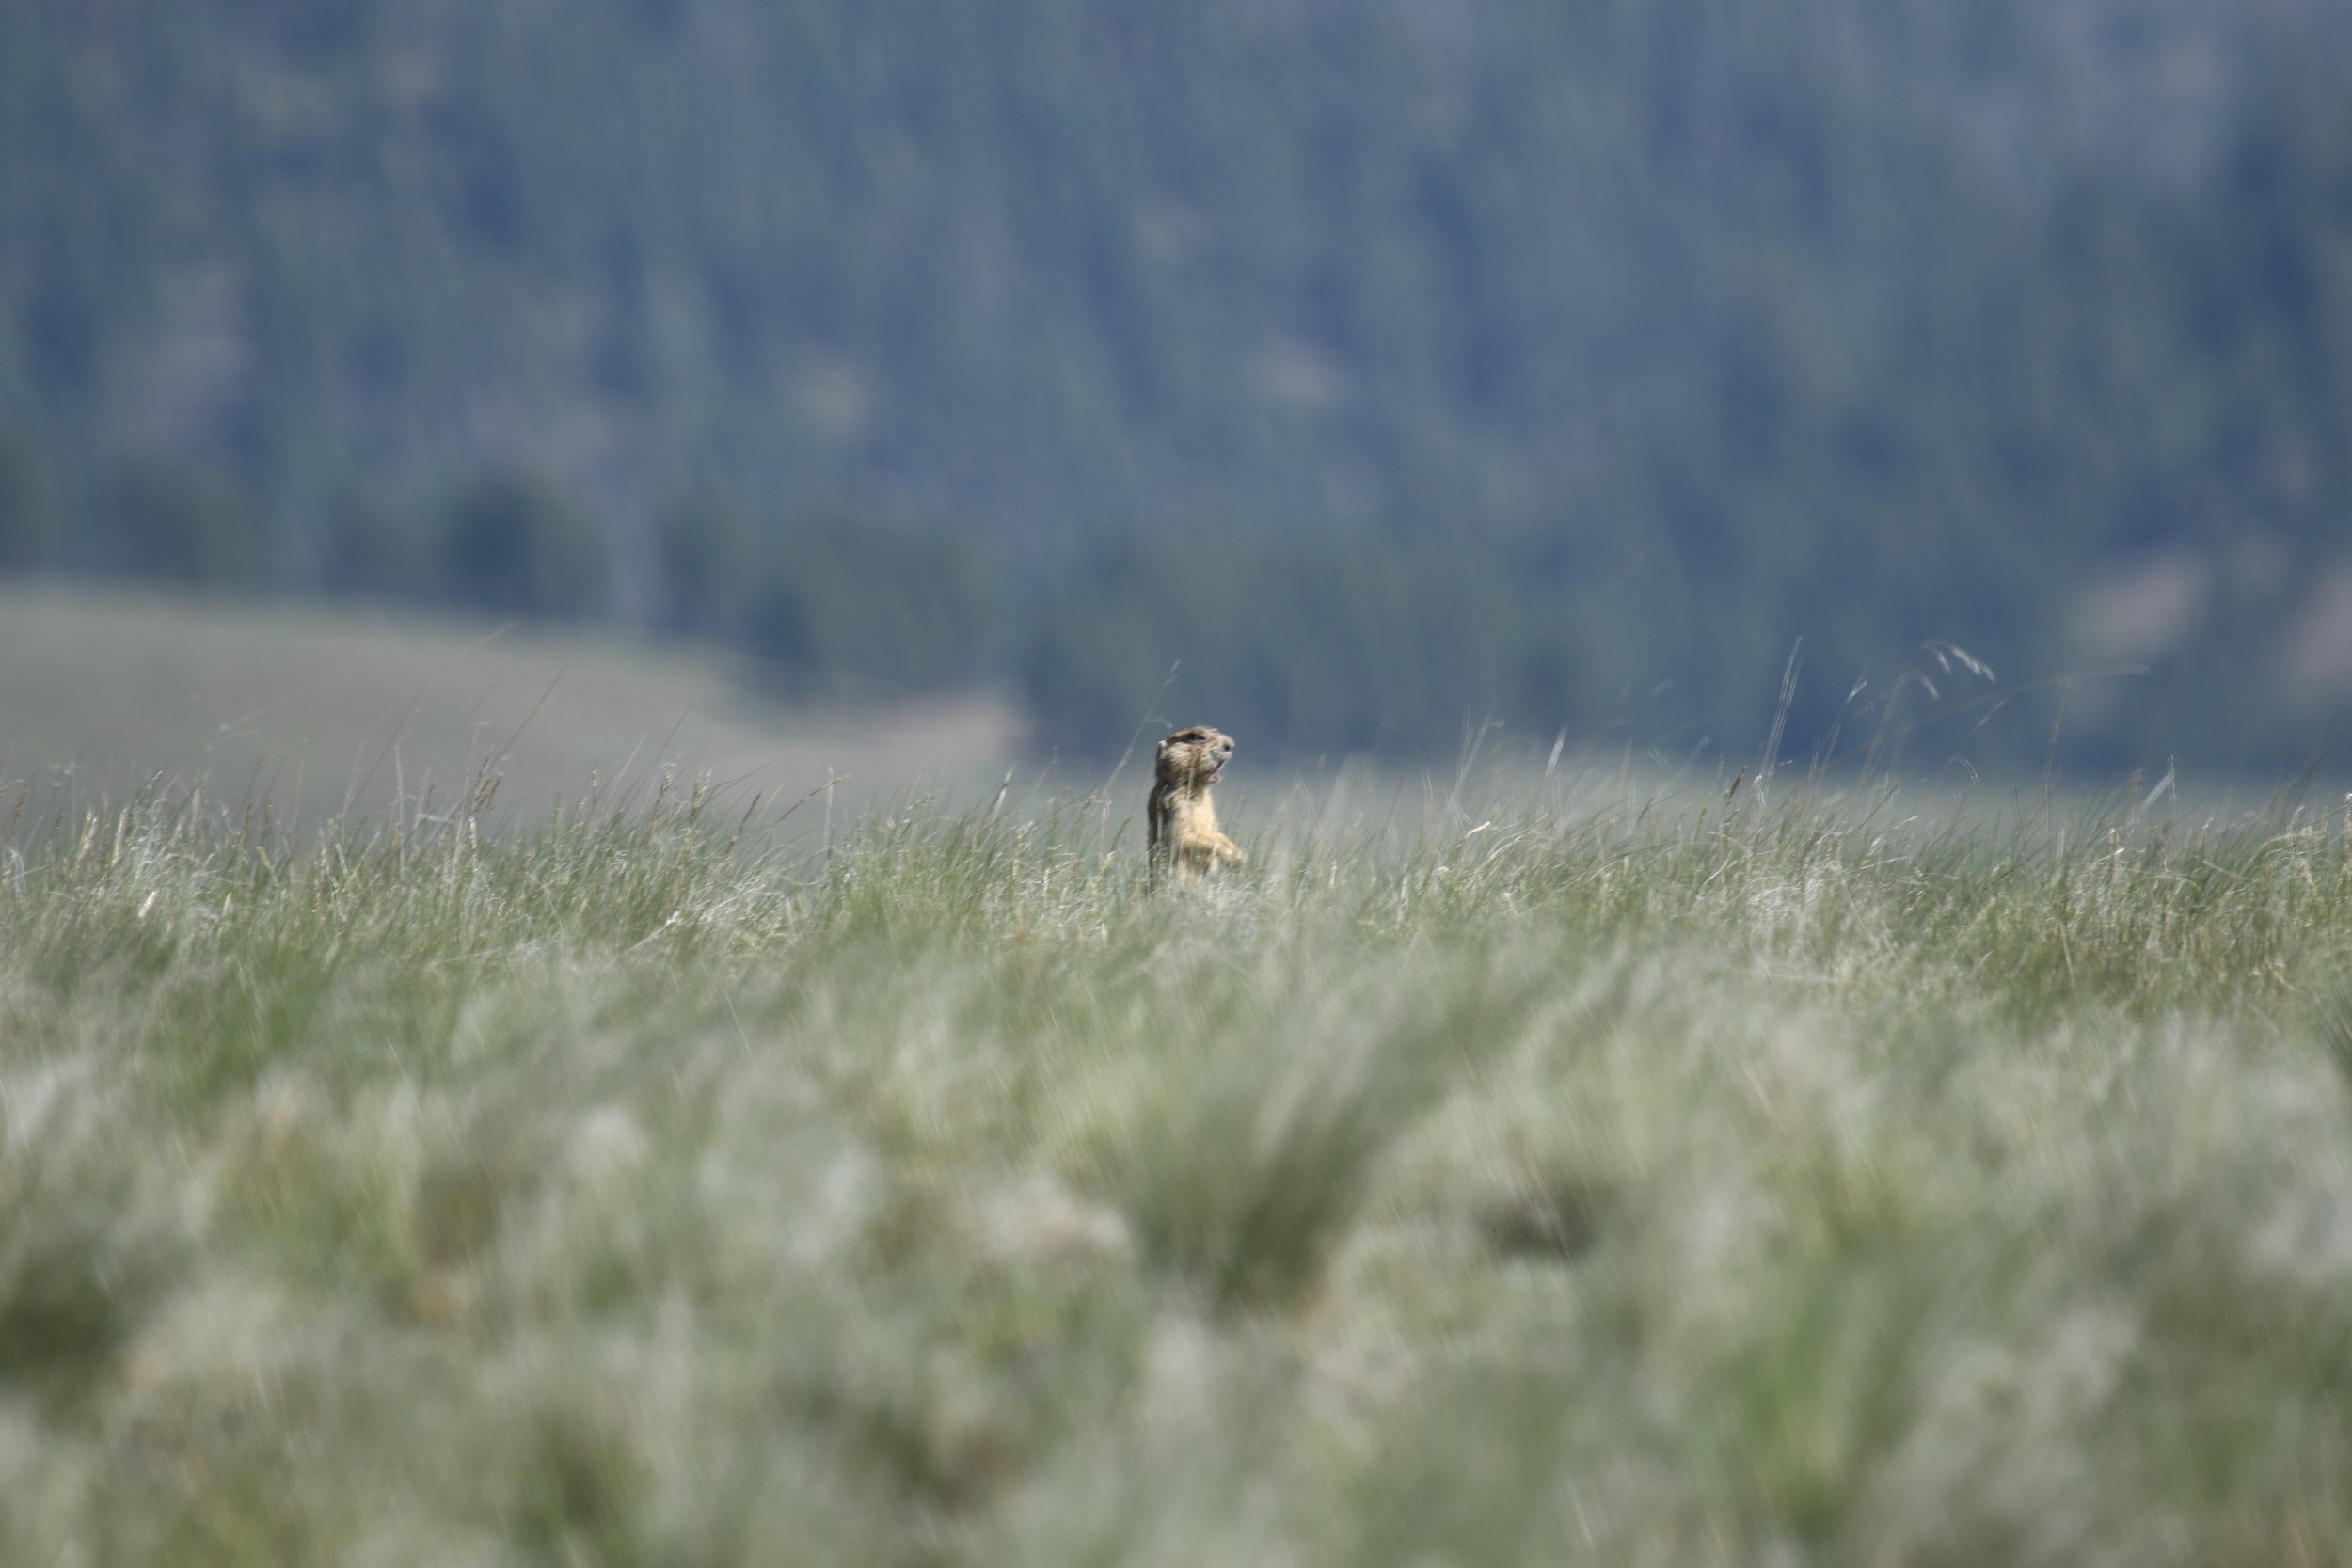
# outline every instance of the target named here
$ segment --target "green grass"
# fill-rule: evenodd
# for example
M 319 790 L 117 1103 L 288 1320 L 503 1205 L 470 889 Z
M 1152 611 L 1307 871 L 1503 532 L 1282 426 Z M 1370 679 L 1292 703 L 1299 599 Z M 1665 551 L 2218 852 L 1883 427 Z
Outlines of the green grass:
M 691 788 L 524 821 L 458 810 L 297 833 L 178 796 L 16 821 L 0 858 L 0 1561 L 98 1563 L 1106 1564 L 2287 1563 L 2352 1560 L 2352 846 L 2341 808 L 2219 824 L 2010 807 L 1906 817 L 1901 799 L 1581 798 L 1534 783 L 1465 810 L 1451 798 L 1366 818 L 1301 802 L 1226 813 L 1253 863 L 1224 886 L 1152 895 L 1118 808 L 1020 796 L 974 814 L 901 799 L 823 835 L 759 834 Z

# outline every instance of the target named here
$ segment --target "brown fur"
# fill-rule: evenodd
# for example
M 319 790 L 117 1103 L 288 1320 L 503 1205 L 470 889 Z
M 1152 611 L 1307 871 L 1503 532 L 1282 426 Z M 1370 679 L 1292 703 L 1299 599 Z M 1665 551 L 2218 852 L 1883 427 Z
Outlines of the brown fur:
M 1208 726 L 1190 726 L 1169 735 L 1157 748 L 1154 783 L 1148 802 L 1149 852 L 1155 880 L 1163 867 L 1172 866 L 1179 880 L 1196 881 L 1225 865 L 1241 865 L 1247 857 L 1217 827 L 1210 789 L 1235 747 L 1231 737 Z

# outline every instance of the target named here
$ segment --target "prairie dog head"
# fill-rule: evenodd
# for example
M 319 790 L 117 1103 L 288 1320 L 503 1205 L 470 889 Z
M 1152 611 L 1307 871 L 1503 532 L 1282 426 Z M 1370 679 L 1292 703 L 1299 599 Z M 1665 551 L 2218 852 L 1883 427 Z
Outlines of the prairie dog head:
M 1228 736 L 1211 727 L 1196 725 L 1176 731 L 1158 744 L 1155 777 L 1161 788 L 1175 787 L 1194 796 L 1203 793 L 1220 778 L 1223 766 L 1235 749 L 1235 742 Z

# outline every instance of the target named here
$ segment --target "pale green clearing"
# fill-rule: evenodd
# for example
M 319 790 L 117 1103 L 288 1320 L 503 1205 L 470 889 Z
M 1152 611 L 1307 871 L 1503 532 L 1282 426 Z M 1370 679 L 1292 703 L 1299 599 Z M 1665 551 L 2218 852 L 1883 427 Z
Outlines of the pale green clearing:
M 15 827 L 0 892 L 0 1561 L 99 1564 L 2271 1564 L 2352 1560 L 2351 842 L 2342 804 L 2214 824 L 2064 809 L 1671 792 L 1634 800 L 1534 780 L 1477 800 L 1440 789 L 1374 812 L 1239 797 L 1226 822 L 1254 860 L 1219 887 L 1149 894 L 1121 804 L 1019 793 L 965 812 L 900 796 L 822 835 L 745 832 L 739 800 L 667 796 L 535 819 L 419 812 L 304 834 L 168 794 Z
M 228 800 L 262 800 L 310 821 L 417 808 L 444 813 L 487 777 L 500 780 L 498 804 L 537 816 L 591 790 L 611 799 L 656 784 L 661 767 L 687 780 L 706 771 L 744 800 L 797 798 L 845 774 L 835 803 L 866 800 L 914 781 L 961 793 L 993 792 L 1018 756 L 1023 729 L 1012 710 L 984 699 L 853 712 L 762 705 L 720 663 L 688 650 L 650 648 L 610 634 L 397 617 L 365 608 L 245 604 L 113 588 L 0 585 L 0 785 L 32 781 L 41 804 L 118 800 L 161 786 L 183 792 L 199 784 Z

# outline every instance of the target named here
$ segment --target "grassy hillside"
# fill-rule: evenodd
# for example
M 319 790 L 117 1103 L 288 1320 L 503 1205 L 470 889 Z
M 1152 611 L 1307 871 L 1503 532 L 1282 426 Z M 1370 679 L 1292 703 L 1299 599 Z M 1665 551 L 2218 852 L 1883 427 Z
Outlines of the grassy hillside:
M 0 587 L 0 785 L 23 781 L 120 791 L 145 786 L 158 772 L 183 788 L 201 779 L 215 796 L 270 795 L 278 810 L 385 812 L 403 795 L 412 807 L 431 786 L 442 810 L 486 768 L 501 778 L 501 802 L 538 814 L 596 779 L 599 788 L 653 783 L 665 763 L 684 781 L 706 769 L 745 796 L 796 797 L 845 773 L 853 800 L 920 778 L 946 788 L 994 787 L 1016 752 L 1021 731 L 1011 712 L 971 700 L 866 713 L 762 706 L 716 665 L 613 636 L 324 609 L 215 602 L 135 592 Z
M 0 897 L 0 1560 L 103 1563 L 2280 1563 L 2352 1558 L 2352 827 L 2340 808 L 2233 826 L 2042 814 L 1909 816 L 1900 799 L 1788 804 L 1707 794 L 1581 805 L 1535 790 L 1386 816 L 1235 808 L 1248 874 L 1205 893 L 1150 895 L 1114 820 L 1085 800 L 1015 798 L 977 816 L 900 808 L 792 853 L 729 848 L 735 812 L 680 798 L 622 819 L 405 820 L 313 837 L 253 836 L 233 816 L 159 798 L 18 834 Z

